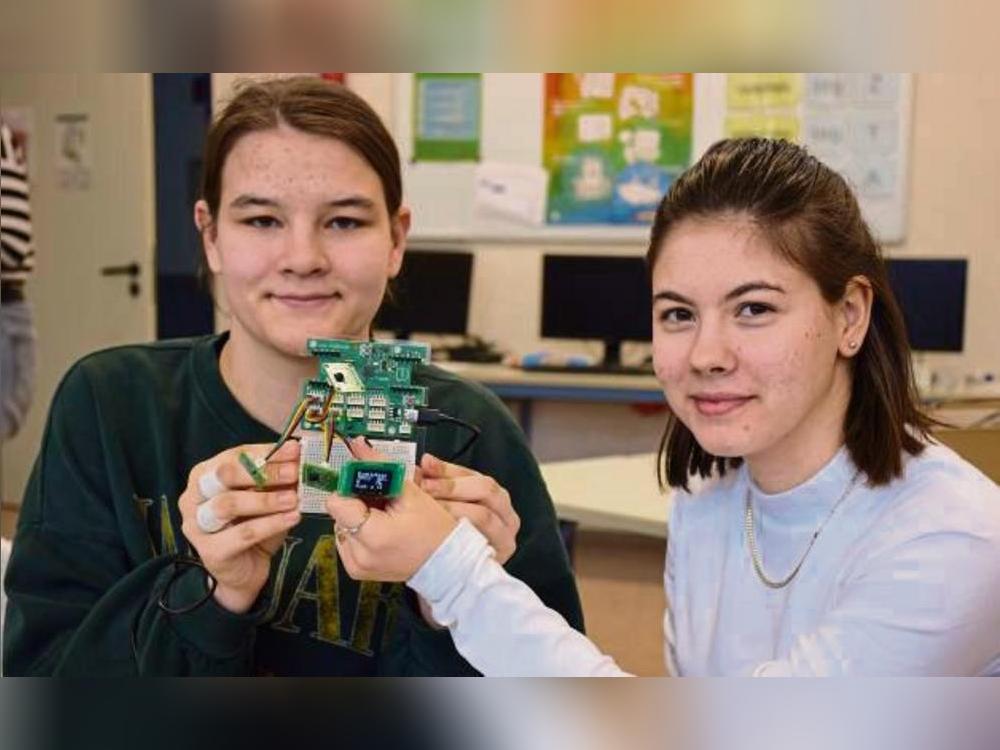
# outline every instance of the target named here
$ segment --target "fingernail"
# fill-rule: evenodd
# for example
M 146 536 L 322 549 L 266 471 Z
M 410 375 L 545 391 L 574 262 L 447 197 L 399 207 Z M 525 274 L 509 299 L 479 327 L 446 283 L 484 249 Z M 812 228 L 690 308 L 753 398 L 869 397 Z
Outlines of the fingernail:
M 279 471 L 279 480 L 289 482 L 294 481 L 297 477 L 298 471 L 298 467 L 290 465 L 285 465 Z
M 291 523 L 297 522 L 300 516 L 299 510 L 294 510 L 284 514 L 285 520 Z

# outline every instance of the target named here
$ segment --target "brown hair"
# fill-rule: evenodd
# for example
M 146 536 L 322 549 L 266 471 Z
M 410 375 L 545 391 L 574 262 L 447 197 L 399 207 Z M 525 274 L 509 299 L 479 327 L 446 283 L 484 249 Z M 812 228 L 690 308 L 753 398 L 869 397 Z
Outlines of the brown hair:
M 399 154 L 393 139 L 377 114 L 362 98 L 342 85 L 311 76 L 296 76 L 251 81 L 240 83 L 234 96 L 214 120 L 206 137 L 200 195 L 206 202 L 213 217 L 217 216 L 221 194 L 221 177 L 225 161 L 238 139 L 251 132 L 273 129 L 283 123 L 303 132 L 339 140 L 362 156 L 379 176 L 390 218 L 398 211 L 402 200 L 402 185 Z
M 922 451 L 930 428 L 937 423 L 920 409 L 903 318 L 889 284 L 881 250 L 864 221 L 854 194 L 843 178 L 800 147 L 790 142 L 760 138 L 720 140 L 674 182 L 657 209 L 646 258 L 651 271 L 671 230 L 686 219 L 705 219 L 738 215 L 750 218 L 783 258 L 804 270 L 817 284 L 824 299 L 831 304 L 843 298 L 848 280 L 863 275 L 872 284 L 873 300 L 870 327 L 853 361 L 851 394 L 844 425 L 845 442 L 852 460 L 874 486 L 888 483 L 902 473 L 902 451 L 915 455 Z M 743 459 L 716 457 L 704 451 L 688 428 L 671 413 L 659 447 L 658 476 L 661 485 L 686 488 L 690 475 L 709 476 L 714 468 L 720 474 L 739 465 Z

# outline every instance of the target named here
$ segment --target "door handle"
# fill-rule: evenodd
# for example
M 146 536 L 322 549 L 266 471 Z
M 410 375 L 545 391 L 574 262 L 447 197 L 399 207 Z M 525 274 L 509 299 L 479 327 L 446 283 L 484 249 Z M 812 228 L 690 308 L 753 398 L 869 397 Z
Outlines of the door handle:
M 102 276 L 127 276 L 131 279 L 129 285 L 129 292 L 132 297 L 138 297 L 140 292 L 140 287 L 138 279 L 141 271 L 139 263 L 134 262 L 127 264 L 101 267 L 100 271 Z
M 136 279 L 140 273 L 140 266 L 136 261 L 129 264 L 113 266 L 108 266 L 101 268 L 101 274 L 105 276 L 122 275 L 126 275 Z

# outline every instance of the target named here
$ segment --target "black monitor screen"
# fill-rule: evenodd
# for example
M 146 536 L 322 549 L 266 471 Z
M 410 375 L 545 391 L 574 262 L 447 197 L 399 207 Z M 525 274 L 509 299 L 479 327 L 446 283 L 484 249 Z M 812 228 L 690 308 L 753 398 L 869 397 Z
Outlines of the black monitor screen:
M 461 252 L 413 251 L 405 252 L 401 273 L 394 282 L 392 299 L 387 296 L 376 318 L 375 329 L 391 331 L 402 336 L 415 332 L 443 334 L 465 334 L 467 326 L 473 258 L 471 253 Z
M 541 336 L 554 338 L 648 341 L 652 334 L 651 285 L 644 258 L 636 257 L 545 255 L 544 260 Z
M 902 310 L 911 348 L 924 351 L 962 351 L 963 343 L 967 265 L 967 260 L 889 259 L 886 264 L 891 285 Z

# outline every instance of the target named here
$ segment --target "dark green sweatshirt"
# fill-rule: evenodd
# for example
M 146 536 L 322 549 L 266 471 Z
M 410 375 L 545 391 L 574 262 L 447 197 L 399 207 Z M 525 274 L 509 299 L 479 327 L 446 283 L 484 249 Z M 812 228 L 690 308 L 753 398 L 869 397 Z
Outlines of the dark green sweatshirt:
M 218 674 L 431 675 L 476 674 L 455 650 L 448 632 L 429 629 L 418 613 L 413 594 L 401 584 L 352 581 L 339 564 L 329 517 L 306 515 L 272 560 L 270 580 L 250 613 L 235 616 L 210 600 L 187 614 L 167 615 L 157 602 L 180 608 L 206 595 L 204 571 L 176 564 L 177 554 L 194 554 L 182 533 L 177 502 L 192 466 L 236 444 L 273 442 L 278 435 L 248 415 L 224 385 L 217 365 L 225 335 L 114 348 L 90 355 L 71 368 L 55 394 L 39 455 L 27 486 L 5 584 L 9 598 L 3 650 L 5 674 Z M 432 366 L 418 368 L 414 382 L 429 387 L 429 405 L 480 427 L 483 434 L 461 462 L 494 478 L 508 490 L 521 521 L 517 552 L 505 566 L 578 629 L 583 629 L 580 603 L 547 490 L 520 431 L 500 401 L 485 389 Z M 462 429 L 440 424 L 427 430 L 425 450 L 447 460 L 467 438 Z

